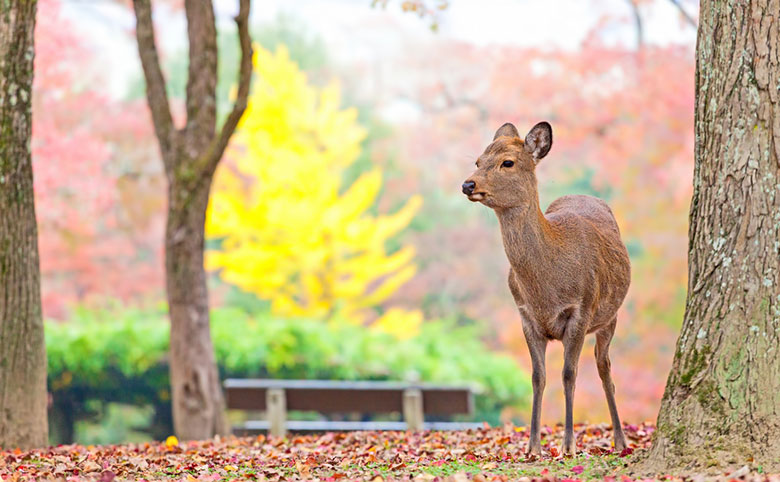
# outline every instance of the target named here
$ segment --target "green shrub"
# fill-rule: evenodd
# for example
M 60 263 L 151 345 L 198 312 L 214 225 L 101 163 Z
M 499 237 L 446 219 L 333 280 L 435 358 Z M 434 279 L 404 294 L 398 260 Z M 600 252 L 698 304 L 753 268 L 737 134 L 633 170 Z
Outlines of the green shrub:
M 454 383 L 469 383 L 477 389 L 475 419 L 497 424 L 502 407 L 524 407 L 531 392 L 528 377 L 509 356 L 490 352 L 481 341 L 476 328 L 459 326 L 448 320 L 426 321 L 418 335 L 403 341 L 366 327 L 312 320 L 274 318 L 265 312 L 250 314 L 238 308 L 217 308 L 212 311 L 212 333 L 221 377 L 250 377 L 358 380 L 397 380 Z M 49 385 L 54 401 L 52 417 L 53 442 L 71 442 L 74 438 L 74 423 L 80 420 L 96 419 L 109 413 L 108 402 L 153 407 L 155 415 L 146 432 L 155 439 L 171 433 L 167 358 L 168 324 L 164 308 L 153 310 L 121 309 L 102 311 L 77 310 L 69 322 L 46 322 L 46 335 L 49 369 Z

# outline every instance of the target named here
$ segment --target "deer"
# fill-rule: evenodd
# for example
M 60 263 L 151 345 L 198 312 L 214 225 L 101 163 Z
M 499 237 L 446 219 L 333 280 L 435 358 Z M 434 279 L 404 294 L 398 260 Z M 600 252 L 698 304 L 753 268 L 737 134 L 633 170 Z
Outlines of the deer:
M 522 140 L 514 124 L 506 123 L 497 130 L 492 141 L 476 161 L 476 169 L 462 185 L 462 192 L 473 202 L 478 202 L 494 210 L 499 222 L 504 249 L 510 265 L 508 285 L 519 312 L 532 363 L 532 383 L 533 395 L 528 456 L 541 455 L 540 426 L 542 396 L 546 383 L 545 358 L 548 341 L 560 340 L 564 348 L 564 364 L 562 375 L 565 397 L 565 423 L 563 449 L 564 455 L 575 455 L 576 447 L 573 431 L 573 399 L 580 355 L 587 334 L 595 333 L 595 360 L 606 397 L 612 424 L 615 451 L 625 450 L 626 443 L 615 401 L 615 388 L 612 380 L 609 347 L 615 331 L 618 311 L 627 293 L 630 282 L 630 261 L 615 218 L 607 203 L 596 197 L 584 195 L 567 195 L 554 200 L 543 214 L 540 207 L 535 168 L 552 148 L 552 126 L 547 122 L 538 122 Z

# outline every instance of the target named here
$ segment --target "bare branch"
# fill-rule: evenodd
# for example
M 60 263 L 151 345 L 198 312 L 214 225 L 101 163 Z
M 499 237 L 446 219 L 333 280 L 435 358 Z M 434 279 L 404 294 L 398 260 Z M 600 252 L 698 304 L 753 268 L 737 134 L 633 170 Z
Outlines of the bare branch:
M 643 26 L 638 5 L 637 6 L 636 0 L 627 0 L 627 2 L 631 8 L 633 15 L 636 28 L 636 34 L 637 50 L 641 49 L 643 42 Z
M 174 142 L 175 131 L 166 90 L 165 80 L 161 70 L 155 40 L 150 0 L 134 0 L 133 4 L 136 17 L 136 34 L 139 53 L 146 83 L 147 98 L 157 138 L 160 146 L 162 157 L 167 173 L 171 172 L 173 168 L 172 164 L 171 148 Z
M 243 115 L 247 105 L 252 73 L 252 51 L 251 40 L 249 32 L 248 21 L 250 6 L 250 0 L 240 0 L 240 7 L 239 12 L 235 19 L 238 29 L 239 40 L 241 48 L 240 70 L 238 80 L 237 96 L 232 109 L 216 138 L 212 142 L 205 154 L 206 168 L 204 173 L 210 176 L 216 168 L 239 121 Z
M 691 25 L 694 29 L 698 29 L 698 24 L 696 20 L 686 11 L 682 5 L 679 0 L 669 0 L 678 10 L 683 17 L 689 25 Z

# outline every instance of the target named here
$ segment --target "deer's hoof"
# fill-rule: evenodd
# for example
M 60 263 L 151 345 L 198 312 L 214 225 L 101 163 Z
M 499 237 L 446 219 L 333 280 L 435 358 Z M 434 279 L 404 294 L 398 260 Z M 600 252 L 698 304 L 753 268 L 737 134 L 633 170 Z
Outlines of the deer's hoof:
M 616 438 L 614 444 L 616 453 L 617 452 L 621 452 L 627 448 L 627 444 L 623 438 Z
M 568 443 L 564 444 L 563 450 L 563 454 L 566 456 L 572 456 L 576 455 L 576 446 L 574 442 L 570 442 L 572 443 Z

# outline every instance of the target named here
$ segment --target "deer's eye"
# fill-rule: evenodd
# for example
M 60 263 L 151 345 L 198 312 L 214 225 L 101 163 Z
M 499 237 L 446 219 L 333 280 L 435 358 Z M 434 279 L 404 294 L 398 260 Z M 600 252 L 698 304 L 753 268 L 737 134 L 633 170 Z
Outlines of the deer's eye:
M 505 160 L 507 161 L 503 161 L 502 166 L 502 167 L 506 167 L 508 168 L 513 166 L 514 164 L 514 162 L 509 160 Z

